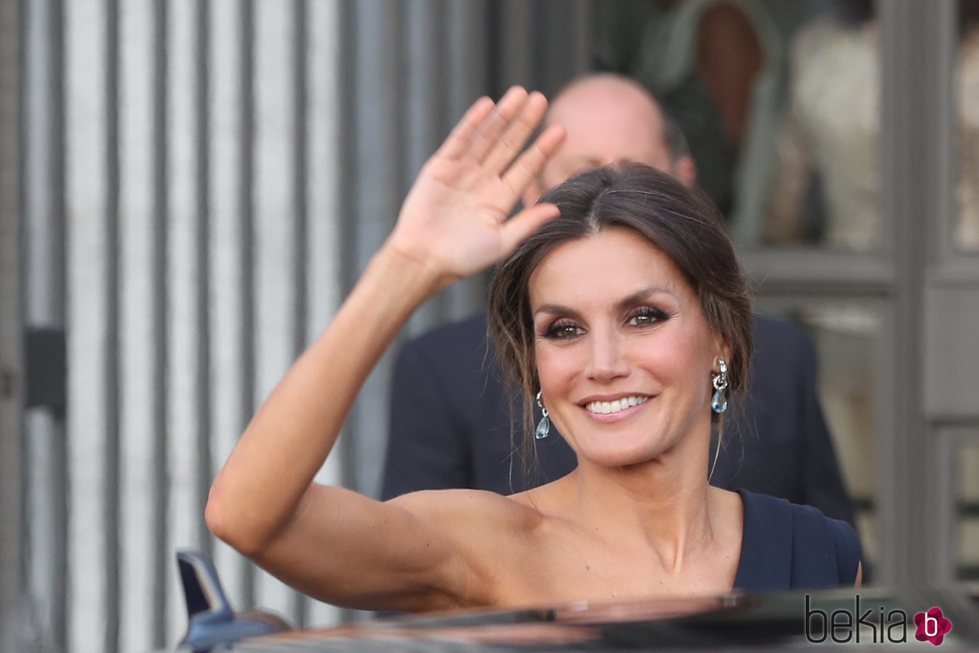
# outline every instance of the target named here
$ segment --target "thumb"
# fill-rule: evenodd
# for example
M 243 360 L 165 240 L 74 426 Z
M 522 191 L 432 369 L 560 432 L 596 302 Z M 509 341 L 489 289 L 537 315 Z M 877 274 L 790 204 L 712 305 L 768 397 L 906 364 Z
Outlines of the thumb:
M 538 204 L 522 211 L 502 225 L 500 233 L 503 249 L 502 256 L 507 256 L 515 250 L 517 246 L 539 230 L 542 226 L 560 215 L 559 208 L 554 204 Z
M 532 178 L 524 189 L 521 194 L 521 201 L 525 207 L 530 207 L 537 203 L 543 193 L 542 186 L 538 178 Z

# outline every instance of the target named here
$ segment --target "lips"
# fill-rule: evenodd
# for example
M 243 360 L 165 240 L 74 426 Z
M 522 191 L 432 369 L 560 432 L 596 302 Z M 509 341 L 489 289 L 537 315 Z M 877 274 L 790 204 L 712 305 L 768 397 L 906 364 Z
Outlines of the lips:
M 643 395 L 628 395 L 609 401 L 591 401 L 584 404 L 585 409 L 594 414 L 601 415 L 609 415 L 618 413 L 646 402 L 650 397 Z

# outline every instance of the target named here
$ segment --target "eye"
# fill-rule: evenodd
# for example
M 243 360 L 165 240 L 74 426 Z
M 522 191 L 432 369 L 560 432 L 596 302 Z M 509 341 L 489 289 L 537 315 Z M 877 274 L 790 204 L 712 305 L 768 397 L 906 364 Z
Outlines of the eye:
M 643 327 L 651 326 L 657 323 L 664 321 L 669 318 L 668 314 L 660 309 L 644 306 L 637 309 L 630 314 L 627 322 L 628 326 Z
M 548 327 L 543 334 L 544 338 L 552 339 L 565 340 L 574 338 L 583 334 L 584 330 L 575 322 L 568 320 L 558 320 Z

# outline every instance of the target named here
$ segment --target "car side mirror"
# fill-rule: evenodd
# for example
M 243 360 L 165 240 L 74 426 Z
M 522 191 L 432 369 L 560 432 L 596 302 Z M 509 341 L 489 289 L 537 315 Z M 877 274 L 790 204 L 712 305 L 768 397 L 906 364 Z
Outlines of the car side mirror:
M 280 616 L 267 612 L 255 612 L 237 613 L 233 610 L 211 561 L 199 550 L 183 549 L 175 552 L 188 614 L 188 629 L 179 646 L 190 648 L 195 653 L 207 653 L 220 646 L 225 647 L 245 638 L 291 630 L 290 626 Z

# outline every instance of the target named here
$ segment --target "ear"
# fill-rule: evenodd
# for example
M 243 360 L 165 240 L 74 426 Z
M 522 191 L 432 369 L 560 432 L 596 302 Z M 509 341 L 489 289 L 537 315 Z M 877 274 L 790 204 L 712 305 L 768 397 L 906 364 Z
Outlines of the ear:
M 715 335 L 713 338 L 713 346 L 714 358 L 712 364 L 712 370 L 716 371 L 718 359 L 724 359 L 730 370 L 732 358 L 732 350 L 730 346 L 722 337 Z
M 674 175 L 686 188 L 691 189 L 695 186 L 697 179 L 697 168 L 694 159 L 689 155 L 685 155 L 676 160 L 673 165 L 674 171 Z
M 525 187 L 521 194 L 521 200 L 524 207 L 530 207 L 536 204 L 543 192 L 541 183 L 539 178 L 535 177 Z

